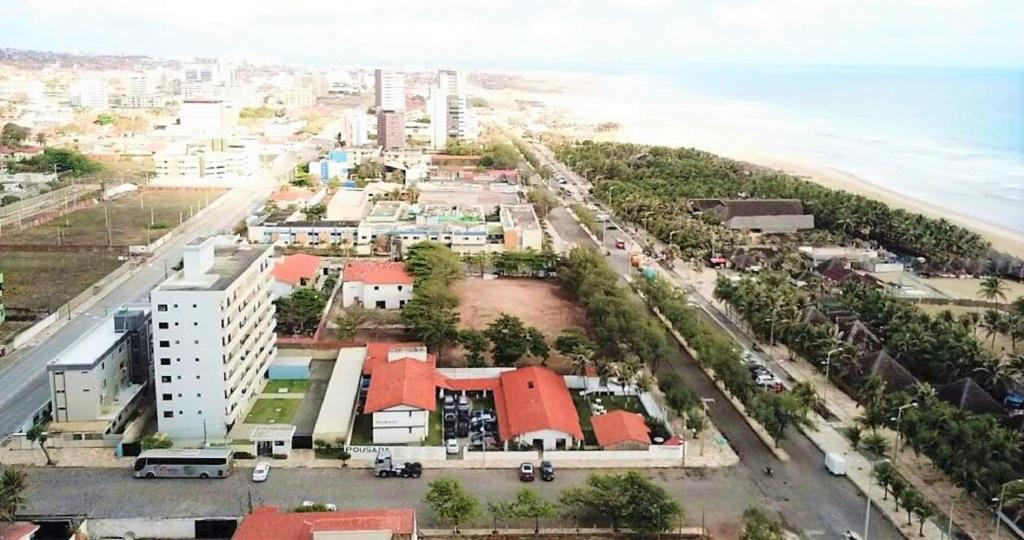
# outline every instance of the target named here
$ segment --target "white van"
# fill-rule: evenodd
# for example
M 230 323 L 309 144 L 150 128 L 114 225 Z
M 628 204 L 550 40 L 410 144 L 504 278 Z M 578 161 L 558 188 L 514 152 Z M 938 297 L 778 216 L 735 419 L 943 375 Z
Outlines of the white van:
M 830 452 L 825 455 L 825 468 L 832 474 L 838 476 L 842 476 L 846 475 L 847 465 L 844 456 L 838 453 Z

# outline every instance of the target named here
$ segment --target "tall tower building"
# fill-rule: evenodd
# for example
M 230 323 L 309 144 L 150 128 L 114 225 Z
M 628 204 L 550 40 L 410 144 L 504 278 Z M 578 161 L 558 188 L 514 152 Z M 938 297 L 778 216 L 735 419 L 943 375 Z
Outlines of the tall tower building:
M 405 109 L 405 82 L 404 73 L 375 69 L 375 106 L 381 110 L 401 111 Z
M 428 113 L 430 120 L 430 128 L 431 148 L 435 150 L 442 150 L 446 148 L 448 137 L 448 94 L 444 86 L 439 84 L 437 87 L 432 88 L 430 94 L 428 102 Z
M 199 237 L 187 243 L 184 249 L 183 268 L 151 291 L 153 348 L 158 428 L 173 438 L 196 441 L 224 439 L 234 424 L 248 412 L 262 388 L 268 367 L 276 354 L 275 309 L 272 300 L 272 245 L 239 245 L 227 237 Z
M 386 150 L 399 149 L 404 147 L 405 143 L 405 121 L 403 111 L 380 110 L 377 117 L 378 143 Z
M 466 93 L 464 73 L 456 70 L 439 70 L 439 86 L 444 89 L 447 93 L 452 95 L 457 94 L 462 94 Z

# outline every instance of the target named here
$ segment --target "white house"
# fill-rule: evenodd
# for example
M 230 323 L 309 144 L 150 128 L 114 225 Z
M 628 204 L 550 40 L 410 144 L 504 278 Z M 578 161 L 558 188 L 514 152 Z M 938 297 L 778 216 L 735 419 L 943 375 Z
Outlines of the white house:
M 412 296 L 413 278 L 406 272 L 403 262 L 353 262 L 346 266 L 342 275 L 342 290 L 343 308 L 358 305 L 368 309 L 401 309 Z
M 403 346 L 397 345 L 389 349 L 385 358 L 371 366 L 371 378 L 363 413 L 373 415 L 373 444 L 415 443 L 424 441 L 428 434 L 430 412 L 436 409 L 436 381 L 435 360 L 423 346 Z
M 563 377 L 550 369 L 538 366 L 530 366 L 502 373 L 499 377 L 501 386 L 494 394 L 496 411 L 498 416 L 500 434 L 507 447 L 511 441 L 517 444 L 550 450 L 570 449 L 582 443 L 584 438 L 576 409 Z

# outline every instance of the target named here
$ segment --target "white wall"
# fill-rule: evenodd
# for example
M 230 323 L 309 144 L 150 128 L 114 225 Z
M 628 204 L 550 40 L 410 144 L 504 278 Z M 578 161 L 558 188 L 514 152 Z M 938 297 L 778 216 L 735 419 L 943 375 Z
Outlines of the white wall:
M 365 285 L 361 282 L 345 281 L 342 285 L 342 291 L 343 307 L 350 307 L 357 302 L 367 309 L 377 309 L 377 302 L 384 302 L 384 309 L 399 309 L 412 297 L 413 285 Z
M 543 446 L 544 450 L 554 450 L 556 447 L 556 442 L 560 439 L 564 441 L 564 448 L 569 449 L 575 447 L 575 439 L 569 434 L 554 430 L 541 430 L 539 431 L 524 433 L 514 438 L 520 444 L 533 445 L 534 439 L 539 439 L 543 441 Z
M 428 434 L 429 422 L 429 411 L 404 407 L 395 407 L 373 413 L 373 440 L 375 444 L 384 444 L 422 442 Z
M 123 519 L 88 519 L 82 525 L 80 531 L 88 534 L 90 538 L 124 538 L 127 532 L 131 532 L 138 538 L 187 539 L 195 538 L 195 522 L 200 519 L 212 519 L 210 518 L 127 518 Z M 232 516 L 223 519 L 238 519 Z

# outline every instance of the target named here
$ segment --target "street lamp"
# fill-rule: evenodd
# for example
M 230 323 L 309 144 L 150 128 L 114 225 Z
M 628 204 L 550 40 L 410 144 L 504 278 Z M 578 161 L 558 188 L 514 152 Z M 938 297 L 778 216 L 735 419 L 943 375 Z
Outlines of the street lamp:
M 897 408 L 897 416 L 894 418 L 890 418 L 890 420 L 895 420 L 896 424 L 897 438 L 893 450 L 893 455 L 892 459 L 895 464 L 896 459 L 902 437 L 900 427 L 903 411 L 908 408 L 914 408 L 918 407 L 918 403 L 914 401 Z
M 873 480 L 869 480 L 866 492 L 867 498 L 863 534 L 863 540 L 869 540 L 869 531 L 871 507 L 873 502 L 872 493 Z M 871 463 L 873 472 L 875 466 L 880 464 L 889 462 L 889 459 L 881 459 L 881 460 Z
M 708 416 L 708 404 L 716 402 L 714 398 L 700 398 L 701 404 L 704 414 L 707 419 Z M 705 437 L 701 437 L 701 443 L 700 448 L 699 455 L 703 456 L 704 452 L 704 441 Z
M 830 373 L 831 359 L 832 355 L 843 350 L 842 348 L 836 348 L 826 353 L 826 360 L 820 363 L 825 366 L 825 383 L 823 391 L 822 406 L 827 410 L 827 397 L 828 387 L 830 383 Z
M 1012 480 L 1003 484 L 1000 489 L 1000 494 L 998 498 L 993 499 L 993 502 L 998 502 L 998 506 L 995 515 L 993 536 L 998 540 L 1001 533 L 1001 519 L 1002 510 L 1005 498 L 1005 491 L 1007 486 L 1017 482 L 1021 482 L 1021 480 Z

